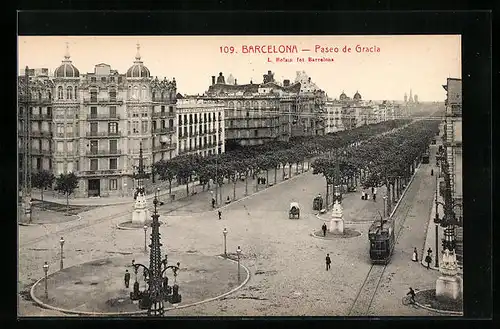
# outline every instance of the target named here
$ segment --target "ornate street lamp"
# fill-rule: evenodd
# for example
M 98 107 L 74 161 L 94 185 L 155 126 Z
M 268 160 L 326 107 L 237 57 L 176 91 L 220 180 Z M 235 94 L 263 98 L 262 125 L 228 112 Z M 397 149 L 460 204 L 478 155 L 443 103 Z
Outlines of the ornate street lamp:
M 240 258 L 241 250 L 240 246 L 238 246 L 236 252 L 237 250 L 237 255 L 238 271 L 238 282 L 240 282 Z
M 167 256 L 163 261 L 161 258 L 161 245 L 159 228 L 160 224 L 158 219 L 159 215 L 157 211 L 158 200 L 156 194 L 154 200 L 154 212 L 151 225 L 152 229 L 150 251 L 150 263 L 148 267 L 132 260 L 132 266 L 136 275 L 139 267 L 142 267 L 147 276 L 147 284 L 148 288 L 144 292 L 140 292 L 138 282 L 134 283 L 134 291 L 130 293 L 131 300 L 140 300 L 139 305 L 142 309 L 148 309 L 148 316 L 162 316 L 164 313 L 164 301 L 168 301 L 172 304 L 176 304 L 181 302 L 181 296 L 179 293 L 179 287 L 176 283 L 177 272 L 180 268 L 180 264 L 167 266 Z M 167 269 L 173 270 L 174 278 L 174 286 L 168 286 L 168 277 L 162 277 Z
M 144 225 L 144 252 L 147 253 L 147 235 L 148 225 Z
M 383 212 L 385 218 L 388 214 L 386 214 L 386 206 L 387 196 L 386 194 L 383 198 Z
M 60 252 L 61 257 L 60 255 L 60 270 L 64 269 L 63 268 L 63 246 L 65 242 L 64 238 L 62 236 L 59 242 L 60 242 L 61 251 Z
M 139 194 L 145 195 L 145 190 L 143 185 L 143 181 L 149 177 L 149 174 L 145 172 L 144 168 L 143 153 L 142 146 L 142 142 L 140 143 L 139 158 L 139 165 L 137 168 L 137 173 L 134 173 L 133 176 L 137 181 L 137 186 L 136 191 L 134 195 L 134 199 L 136 199 Z
M 226 228 L 225 227 L 223 231 L 224 241 L 224 254 L 227 259 L 227 254 L 226 241 L 226 237 L 228 232 Z
M 43 266 L 43 268 L 45 275 L 45 297 L 48 301 L 48 290 L 47 281 L 47 277 L 49 266 L 47 262 L 45 262 Z

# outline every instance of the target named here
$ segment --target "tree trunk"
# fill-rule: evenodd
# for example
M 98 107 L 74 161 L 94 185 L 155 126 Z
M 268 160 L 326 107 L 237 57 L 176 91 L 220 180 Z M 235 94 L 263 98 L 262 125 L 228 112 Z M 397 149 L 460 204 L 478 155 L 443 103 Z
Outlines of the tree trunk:
M 301 169 L 301 173 L 304 173 L 304 161 L 303 159 Z
M 289 176 L 288 174 L 289 178 L 288 176 L 289 180 L 291 177 L 292 163 L 289 163 Z
M 66 212 L 69 212 L 69 195 L 70 194 L 66 193 L 67 205 Z
M 233 201 L 236 200 L 236 176 L 234 176 L 233 179 Z
M 245 196 L 249 195 L 248 194 L 248 172 L 245 176 Z
M 41 207 L 42 211 L 44 208 L 43 201 L 44 203 L 43 196 L 43 190 L 45 189 L 41 188 Z
M 222 184 L 219 184 L 219 194 L 220 200 L 221 206 L 223 201 L 222 196 Z
M 169 195 L 171 195 L 172 191 L 172 180 L 169 180 Z
M 392 199 L 393 199 L 396 204 L 398 200 L 396 199 L 395 192 L 395 183 L 392 183 Z
M 276 185 L 277 181 L 277 167 L 275 167 L 274 178 L 274 185 Z
M 186 189 L 187 195 L 189 198 L 189 182 L 186 178 Z
M 329 185 L 327 180 L 326 187 L 326 197 L 325 199 L 326 205 L 325 209 L 328 210 L 329 208 Z
M 285 175 L 285 164 L 283 164 L 282 167 L 282 175 L 284 181 Z
M 269 171 L 270 170 L 266 169 L 266 187 L 270 186 L 269 185 L 269 176 L 268 178 L 269 174 L 268 176 L 269 172 Z
M 296 175 L 300 174 L 299 173 L 299 171 L 298 164 L 299 164 L 297 161 L 296 166 Z

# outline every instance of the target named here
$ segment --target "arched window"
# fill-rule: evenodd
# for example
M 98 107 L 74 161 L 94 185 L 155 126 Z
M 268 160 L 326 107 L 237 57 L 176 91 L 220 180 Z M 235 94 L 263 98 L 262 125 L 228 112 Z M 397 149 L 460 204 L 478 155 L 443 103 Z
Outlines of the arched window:
M 164 98 L 164 93 L 162 90 L 161 95 L 161 99 L 163 102 Z
M 132 95 L 132 88 L 129 84 L 128 89 L 128 97 L 129 99 Z
M 38 99 L 41 100 L 42 98 L 42 93 L 40 92 L 38 92 Z
M 155 93 L 156 95 L 155 91 L 152 91 L 152 99 L 155 100 Z
M 72 99 L 73 97 L 73 91 L 71 86 L 69 86 L 68 88 L 67 86 L 67 90 L 66 97 L 68 99 Z
M 138 86 L 135 86 L 134 89 L 133 96 L 134 98 L 138 98 L 139 94 L 138 96 L 139 90 Z
M 146 86 L 142 86 L 141 100 L 142 99 L 146 99 L 147 97 L 147 90 Z
M 74 89 L 74 99 L 78 99 L 78 87 L 75 86 Z
M 48 97 L 50 101 L 52 99 L 52 95 L 50 89 L 48 92 Z
M 63 88 L 64 87 L 60 86 L 58 88 L 58 99 L 63 99 Z

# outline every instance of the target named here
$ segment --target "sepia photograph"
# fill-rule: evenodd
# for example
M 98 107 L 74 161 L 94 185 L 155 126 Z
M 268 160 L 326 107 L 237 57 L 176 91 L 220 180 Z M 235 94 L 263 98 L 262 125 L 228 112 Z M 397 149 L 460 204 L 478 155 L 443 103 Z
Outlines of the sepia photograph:
M 460 35 L 396 35 L 156 35 L 18 36 L 17 109 L 18 216 L 17 283 L 19 317 L 197 317 L 201 316 L 456 317 L 464 316 L 463 286 L 462 87 L 462 40 Z

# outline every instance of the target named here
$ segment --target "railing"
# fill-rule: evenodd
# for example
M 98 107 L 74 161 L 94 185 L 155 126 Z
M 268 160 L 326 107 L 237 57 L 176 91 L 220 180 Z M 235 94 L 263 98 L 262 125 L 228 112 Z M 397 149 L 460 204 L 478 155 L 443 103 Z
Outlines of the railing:
M 31 131 L 31 134 L 29 134 L 33 137 L 45 137 L 49 138 L 53 136 L 53 134 L 52 132 L 44 131 Z
M 153 150 L 153 151 L 157 151 L 168 150 L 175 149 L 176 147 L 176 145 L 174 144 L 166 144 L 164 145 L 159 145 L 154 147 Z
M 52 114 L 33 114 L 29 117 L 31 117 L 31 120 L 52 120 Z
M 91 114 L 87 115 L 87 121 L 96 120 L 120 120 L 120 115 L 116 114 L 115 115 L 107 114 Z
M 110 169 L 108 170 L 92 170 L 80 171 L 80 175 L 83 176 L 97 176 L 114 175 L 118 175 L 122 174 L 122 171 L 117 169 Z
M 174 133 L 175 129 L 172 127 L 169 128 L 167 127 L 163 128 L 157 128 L 152 130 L 152 132 L 157 134 Z
M 50 156 L 52 152 L 49 150 L 41 149 L 41 150 L 37 148 L 32 148 L 31 150 L 31 154 L 34 155 L 43 155 Z
M 175 112 L 153 112 L 152 115 L 153 118 L 164 117 L 175 117 Z
M 86 132 L 86 136 L 89 137 L 120 137 L 121 135 L 121 131 L 115 132 L 94 132 L 90 131 L 92 132 Z
M 107 156 L 119 156 L 122 154 L 121 150 L 98 150 L 94 151 L 87 151 L 86 154 L 88 157 Z
M 121 98 L 105 98 L 99 97 L 95 98 L 91 97 L 86 97 L 83 99 L 83 103 L 86 104 L 93 104 L 112 103 L 123 103 L 123 99 Z

